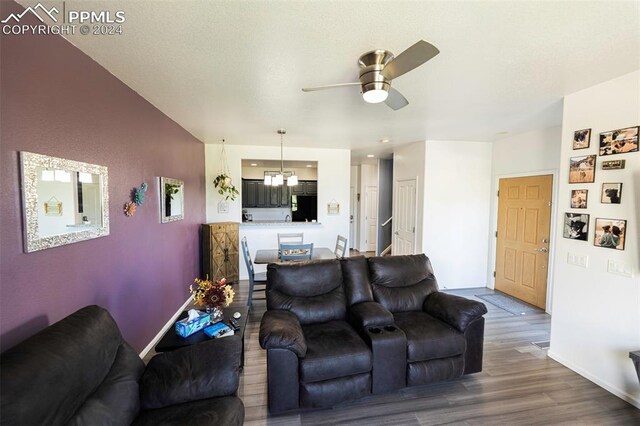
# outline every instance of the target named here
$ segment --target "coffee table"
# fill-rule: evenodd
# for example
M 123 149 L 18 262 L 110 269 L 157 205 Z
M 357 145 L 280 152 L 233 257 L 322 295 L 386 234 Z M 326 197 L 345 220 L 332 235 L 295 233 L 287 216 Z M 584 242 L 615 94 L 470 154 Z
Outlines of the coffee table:
M 206 341 L 211 340 L 204 332 L 203 329 L 185 338 L 178 335 L 175 331 L 175 327 L 171 326 L 166 332 L 155 347 L 155 352 L 164 352 L 178 349 Z M 233 317 L 234 312 L 238 312 L 242 315 L 237 320 L 240 326 L 240 328 L 234 332 L 234 336 L 239 336 L 242 342 L 242 348 L 240 368 L 244 367 L 244 334 L 248 319 L 248 307 L 244 306 L 230 306 L 223 309 L 223 316 L 225 321 Z M 187 311 L 183 311 L 178 318 L 180 320 L 187 317 Z

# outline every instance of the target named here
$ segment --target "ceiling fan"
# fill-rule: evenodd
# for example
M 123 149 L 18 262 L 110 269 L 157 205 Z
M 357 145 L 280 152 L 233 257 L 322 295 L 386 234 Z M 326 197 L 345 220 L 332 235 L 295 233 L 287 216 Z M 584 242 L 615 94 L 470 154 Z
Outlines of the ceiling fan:
M 337 84 L 314 87 L 303 88 L 302 91 L 307 92 L 351 86 L 359 86 L 364 100 L 369 103 L 376 103 L 385 102 L 387 106 L 395 110 L 401 109 L 409 103 L 405 97 L 391 86 L 392 80 L 420 66 L 437 55 L 439 51 L 436 47 L 421 39 L 396 57 L 389 51 L 380 49 L 367 52 L 360 56 L 358 62 L 361 69 L 359 73 L 359 82 Z

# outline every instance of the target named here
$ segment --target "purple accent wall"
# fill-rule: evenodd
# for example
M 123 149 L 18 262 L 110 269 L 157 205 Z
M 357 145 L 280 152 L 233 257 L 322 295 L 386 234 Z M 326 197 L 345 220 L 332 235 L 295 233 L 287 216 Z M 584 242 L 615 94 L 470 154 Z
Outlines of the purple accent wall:
M 50 324 L 89 304 L 98 304 L 108 309 L 117 322 L 125 338 L 139 352 L 145 347 L 188 297 L 187 288 L 199 271 L 199 224 L 205 222 L 205 180 L 203 144 L 90 58 L 60 36 L 1 35 L 0 99 L 0 350 L 5 350 Z M 27 151 L 107 166 L 109 174 L 110 236 L 28 254 L 24 253 L 19 167 L 19 151 Z M 185 220 L 167 224 L 159 224 L 159 175 L 185 181 Z M 149 184 L 146 200 L 131 219 L 124 216 L 122 206 L 129 200 L 132 188 L 144 181 Z M 1 1 L 0 16 L 24 9 L 15 3 Z

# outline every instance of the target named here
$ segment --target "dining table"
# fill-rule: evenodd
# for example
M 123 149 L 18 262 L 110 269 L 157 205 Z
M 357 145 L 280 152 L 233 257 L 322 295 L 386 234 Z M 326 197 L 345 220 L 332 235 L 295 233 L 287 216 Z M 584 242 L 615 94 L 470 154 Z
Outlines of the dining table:
M 265 264 L 281 262 L 280 261 L 278 249 L 263 249 L 261 250 L 257 250 L 253 263 L 256 264 Z M 312 256 L 311 260 L 333 259 L 337 258 L 335 254 L 330 248 L 323 247 L 313 248 Z

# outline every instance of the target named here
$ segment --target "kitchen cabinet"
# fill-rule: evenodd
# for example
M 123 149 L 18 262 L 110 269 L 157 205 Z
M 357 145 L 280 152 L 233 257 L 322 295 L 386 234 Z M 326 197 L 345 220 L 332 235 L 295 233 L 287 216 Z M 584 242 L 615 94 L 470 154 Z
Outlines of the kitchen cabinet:
M 293 192 L 292 190 L 293 195 L 317 195 L 317 181 L 299 181 L 299 184 L 293 187 Z
M 291 203 L 291 188 L 285 185 L 281 186 L 265 186 L 263 180 L 256 180 L 242 179 L 242 208 L 274 208 L 289 207 Z
M 248 180 L 242 179 L 242 207 L 245 208 L 260 208 L 269 207 L 267 201 L 267 192 L 262 180 Z
M 203 224 L 201 227 L 202 237 L 202 278 L 208 277 L 209 280 L 218 280 L 224 277 L 230 282 L 237 282 L 239 278 L 239 225 L 237 222 L 222 222 L 218 223 Z

